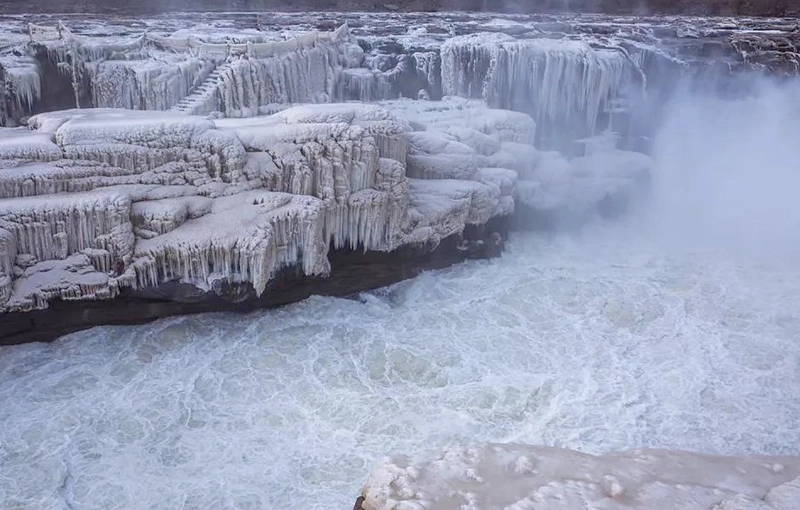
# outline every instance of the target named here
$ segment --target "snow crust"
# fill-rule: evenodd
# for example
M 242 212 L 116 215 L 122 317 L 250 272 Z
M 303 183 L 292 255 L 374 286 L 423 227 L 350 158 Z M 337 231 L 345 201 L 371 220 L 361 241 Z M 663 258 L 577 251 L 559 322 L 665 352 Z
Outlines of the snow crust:
M 410 456 L 396 456 L 388 459 L 373 471 L 363 490 L 363 510 L 477 510 L 500 508 L 519 510 L 623 510 L 655 510 L 680 508 L 686 510 L 793 510 L 800 501 L 800 458 L 759 456 L 743 457 L 724 457 L 665 450 L 640 450 L 594 456 L 569 450 L 519 444 L 483 444 L 468 446 L 456 446 Z

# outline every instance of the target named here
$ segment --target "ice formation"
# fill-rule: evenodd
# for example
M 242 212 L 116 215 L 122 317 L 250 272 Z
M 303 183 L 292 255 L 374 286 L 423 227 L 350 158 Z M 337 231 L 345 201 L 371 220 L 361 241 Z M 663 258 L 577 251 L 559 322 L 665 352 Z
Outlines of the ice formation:
M 600 49 L 578 41 L 514 40 L 504 36 L 454 37 L 438 51 L 430 46 L 383 51 L 353 36 L 346 24 L 331 32 L 308 31 L 289 35 L 245 33 L 239 35 L 143 32 L 112 37 L 74 33 L 62 24 L 55 27 L 30 26 L 28 52 L 10 64 L 0 59 L 18 111 L 33 111 L 45 75 L 72 92 L 76 108 L 33 115 L 24 128 L 0 128 L 0 289 L 0 305 L 11 311 L 45 307 L 50 299 L 108 299 L 128 287 L 139 289 L 177 280 L 213 291 L 222 283 L 250 283 L 259 295 L 277 270 L 294 265 L 310 276 L 328 272 L 328 248 L 390 251 L 409 242 L 431 245 L 496 216 L 509 216 L 520 202 L 536 210 L 591 209 L 608 196 L 626 195 L 637 175 L 650 169 L 646 156 L 588 144 L 584 156 L 570 162 L 558 153 L 537 150 L 537 124 L 527 111 L 552 128 L 557 117 L 574 116 L 591 132 L 604 105 L 618 95 L 630 78 L 632 62 L 619 48 Z M 383 100 L 375 104 L 334 102 L 343 99 Z M 443 92 L 468 96 L 427 100 Z M 427 98 L 393 100 L 399 95 Z
M 150 110 L 172 110 L 197 115 L 219 110 L 229 116 L 249 116 L 258 114 L 260 106 L 272 103 L 324 102 L 333 98 L 343 69 L 360 65 L 363 52 L 351 39 L 346 24 L 330 33 L 311 32 L 288 40 L 264 41 L 256 39 L 243 42 L 205 42 L 194 37 L 164 36 L 147 32 L 137 36 L 110 41 L 76 34 L 61 25 L 58 32 L 44 29 L 30 33 L 34 47 L 46 60 L 71 80 L 77 106 L 85 106 Z M 16 80 L 23 84 L 12 89 L 29 106 L 41 95 L 34 66 L 34 72 L 25 74 L 28 78 Z
M 445 94 L 484 99 L 490 106 L 531 112 L 539 125 L 582 129 L 584 133 L 593 134 L 599 116 L 606 105 L 634 91 L 637 82 L 642 86 L 642 72 L 622 47 L 595 48 L 581 41 L 540 38 L 520 40 L 502 34 L 474 34 L 447 39 L 441 49 L 443 90 Z
M 655 450 L 643 450 L 595 456 L 562 449 L 513 444 L 488 444 L 447 448 L 441 451 L 388 459 L 373 471 L 363 490 L 362 510 L 439 510 L 504 508 L 518 510 L 624 510 L 655 510 L 679 508 L 683 510 L 795 510 L 800 500 L 800 459 L 793 457 L 725 457 Z
M 453 100 L 439 103 L 400 101 L 376 104 L 336 103 L 287 107 L 271 115 L 242 118 L 211 119 L 174 112 L 145 112 L 116 109 L 78 109 L 41 114 L 30 118 L 29 127 L 0 130 L 0 295 L 5 312 L 45 308 L 52 299 L 110 299 L 126 288 L 143 289 L 171 281 L 187 282 L 204 291 L 217 291 L 222 283 L 250 283 L 257 294 L 264 292 L 271 277 L 283 267 L 296 266 L 309 276 L 328 273 L 328 247 L 388 251 L 408 243 L 433 243 L 463 231 L 468 224 L 485 224 L 491 217 L 511 215 L 517 171 L 528 164 L 515 156 L 515 146 L 523 156 L 536 149 L 521 142 L 530 140 L 535 125 L 525 114 L 489 109 L 477 101 Z

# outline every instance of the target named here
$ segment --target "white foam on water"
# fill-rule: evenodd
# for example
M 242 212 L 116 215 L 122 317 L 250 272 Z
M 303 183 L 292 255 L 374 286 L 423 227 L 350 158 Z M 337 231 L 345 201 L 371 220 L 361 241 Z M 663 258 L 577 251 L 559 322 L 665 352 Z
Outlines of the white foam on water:
M 460 441 L 517 441 L 597 452 L 637 447 L 662 447 L 726 453 L 800 454 L 800 305 L 800 267 L 766 265 L 729 259 L 715 251 L 669 255 L 620 226 L 599 226 L 577 237 L 517 235 L 503 259 L 472 262 L 429 274 L 355 300 L 313 298 L 283 309 L 245 315 L 215 314 L 170 319 L 144 326 L 95 328 L 51 343 L 0 349 L 0 496 L 7 508 L 71 508 L 94 509 L 135 508 L 349 508 L 371 468 L 387 453 L 418 451 Z

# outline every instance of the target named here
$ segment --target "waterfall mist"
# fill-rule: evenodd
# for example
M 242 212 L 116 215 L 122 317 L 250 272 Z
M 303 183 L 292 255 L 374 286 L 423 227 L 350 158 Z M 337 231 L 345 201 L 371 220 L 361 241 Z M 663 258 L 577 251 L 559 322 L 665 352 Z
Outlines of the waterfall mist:
M 653 145 L 653 156 L 656 161 L 653 194 L 649 209 L 650 230 L 676 248 L 715 248 L 749 256 L 770 257 L 796 255 L 800 249 L 800 204 L 797 200 L 797 191 L 800 187 L 800 125 L 800 86 L 797 82 L 781 83 L 762 79 L 746 94 L 728 97 L 707 90 L 699 91 L 682 86 L 667 106 L 665 118 L 656 133 Z

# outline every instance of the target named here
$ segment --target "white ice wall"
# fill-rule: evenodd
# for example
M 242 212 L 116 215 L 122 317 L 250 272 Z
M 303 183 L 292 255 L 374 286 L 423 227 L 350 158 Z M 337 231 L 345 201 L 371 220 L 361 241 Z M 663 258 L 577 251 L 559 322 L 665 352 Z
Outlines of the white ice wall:
M 533 39 L 519 40 L 500 34 L 475 34 L 448 39 L 441 47 L 443 94 L 484 99 L 490 106 L 530 112 L 541 128 L 548 127 L 562 129 L 566 127 L 583 129 L 583 135 L 596 132 L 598 118 L 608 101 L 623 96 L 641 85 L 641 73 L 622 47 L 595 48 L 584 42 L 564 39 Z

